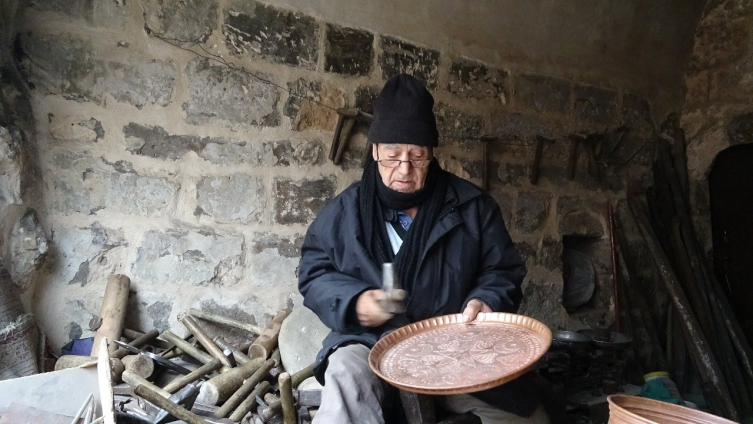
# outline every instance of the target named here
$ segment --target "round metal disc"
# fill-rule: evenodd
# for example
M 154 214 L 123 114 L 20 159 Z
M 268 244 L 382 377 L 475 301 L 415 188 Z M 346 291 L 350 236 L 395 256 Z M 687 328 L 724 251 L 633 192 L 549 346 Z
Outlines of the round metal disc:
M 429 319 L 402 327 L 385 336 L 372 348 L 369 358 L 370 366 L 375 373 L 393 385 L 407 391 L 429 394 L 455 394 L 476 392 L 500 385 L 517 377 L 529 370 L 551 345 L 552 335 L 548 327 L 539 321 L 520 315 L 504 313 L 480 313 L 474 322 L 462 323 L 462 314 L 448 315 Z

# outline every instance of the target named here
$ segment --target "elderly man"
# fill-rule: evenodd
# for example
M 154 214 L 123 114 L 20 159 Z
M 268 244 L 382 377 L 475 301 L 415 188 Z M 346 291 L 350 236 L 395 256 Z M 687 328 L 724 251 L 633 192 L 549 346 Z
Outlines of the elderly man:
M 386 411 L 392 404 L 392 389 L 371 372 L 367 361 L 369 350 L 384 333 L 409 323 L 437 316 L 462 312 L 466 321 L 474 320 L 479 312 L 515 312 L 521 300 L 520 286 L 526 272 L 506 229 L 498 206 L 491 196 L 476 186 L 441 169 L 433 155 L 438 139 L 432 96 L 417 79 L 403 74 L 389 79 L 374 103 L 374 119 L 369 131 L 373 159 L 365 168 L 361 180 L 345 190 L 329 203 L 311 225 L 304 240 L 299 271 L 299 288 L 306 306 L 313 310 L 331 330 L 317 359 L 315 374 L 324 387 L 322 403 L 314 422 L 324 424 L 359 423 L 385 423 Z M 439 397 L 439 403 L 452 412 L 472 412 L 488 423 L 547 422 L 535 396 L 528 396 L 526 389 L 514 389 L 484 398 L 495 406 L 469 395 Z M 404 314 L 389 314 L 379 303 L 386 295 L 381 289 L 383 263 L 393 263 L 396 277 L 407 293 Z M 499 398 L 507 412 L 495 407 Z M 512 399 L 521 395 L 529 399 Z

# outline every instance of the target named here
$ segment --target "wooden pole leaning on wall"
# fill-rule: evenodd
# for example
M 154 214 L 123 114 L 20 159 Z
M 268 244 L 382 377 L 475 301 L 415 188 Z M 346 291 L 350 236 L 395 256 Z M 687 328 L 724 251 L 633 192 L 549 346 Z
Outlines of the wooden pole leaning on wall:
M 104 337 L 108 340 L 118 340 L 122 333 L 127 305 L 130 286 L 130 280 L 127 276 L 118 274 L 109 276 L 100 311 L 100 316 L 102 320 L 100 327 L 96 330 L 91 355 L 96 357 L 100 346 L 100 342 Z M 117 345 L 110 343 L 108 349 L 112 353 L 117 350 Z
M 693 360 L 701 375 L 703 382 L 713 396 L 712 400 L 725 416 L 735 421 L 739 421 L 740 415 L 738 410 L 733 401 L 719 364 L 711 351 L 709 342 L 701 331 L 699 323 L 693 314 L 688 300 L 650 224 L 648 214 L 635 195 L 631 194 L 628 198 L 628 204 L 645 242 L 647 248 L 656 266 L 656 270 L 668 291 L 671 300 L 679 315 L 683 333 Z

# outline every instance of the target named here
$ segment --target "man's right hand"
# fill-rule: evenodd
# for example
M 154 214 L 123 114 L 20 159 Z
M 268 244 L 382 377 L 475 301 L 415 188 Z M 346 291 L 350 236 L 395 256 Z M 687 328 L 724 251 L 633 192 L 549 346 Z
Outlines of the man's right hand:
M 383 324 L 393 316 L 392 314 L 388 313 L 381 307 L 379 301 L 386 298 L 384 291 L 377 289 L 364 291 L 358 298 L 356 302 L 356 311 L 357 317 L 361 325 L 365 327 L 376 327 Z

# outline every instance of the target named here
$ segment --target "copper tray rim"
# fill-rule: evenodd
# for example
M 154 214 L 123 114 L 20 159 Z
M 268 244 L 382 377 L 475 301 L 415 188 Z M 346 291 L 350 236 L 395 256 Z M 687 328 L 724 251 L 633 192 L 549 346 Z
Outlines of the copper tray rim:
M 463 314 L 452 314 L 431 318 L 407 325 L 391 332 L 376 343 L 371 350 L 368 358 L 370 367 L 375 374 L 392 385 L 406 391 L 423 394 L 434 395 L 447 395 L 473 393 L 495 387 L 515 379 L 532 369 L 538 361 L 550 348 L 552 341 L 552 332 L 548 326 L 533 318 L 518 314 L 494 312 L 492 313 L 479 313 L 476 319 L 470 323 L 462 322 Z M 482 325 L 486 323 L 515 325 L 531 331 L 540 337 L 544 343 L 543 348 L 531 362 L 518 370 L 487 382 L 471 384 L 448 389 L 441 388 L 430 388 L 398 382 L 384 375 L 379 368 L 379 362 L 386 352 L 398 343 L 414 335 L 441 327 L 455 325 Z

